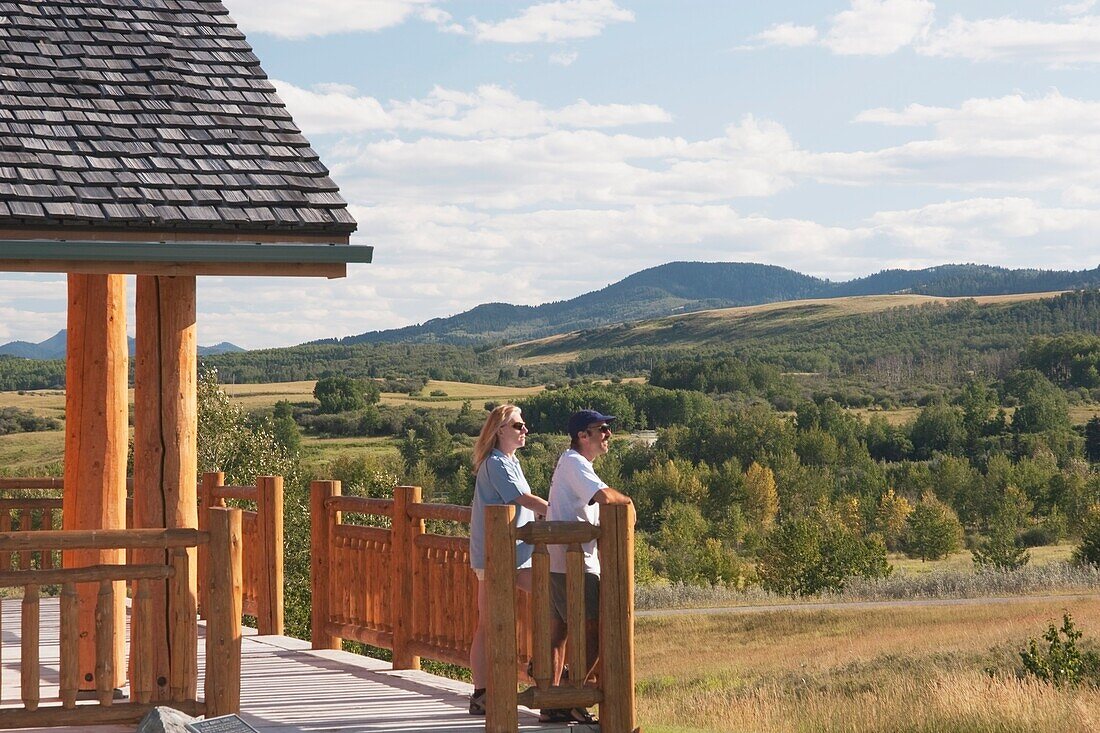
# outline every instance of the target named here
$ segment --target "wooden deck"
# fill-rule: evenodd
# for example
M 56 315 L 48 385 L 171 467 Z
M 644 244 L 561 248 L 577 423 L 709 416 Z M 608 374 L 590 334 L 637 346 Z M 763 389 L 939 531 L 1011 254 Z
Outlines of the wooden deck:
M 281 636 L 260 636 L 246 628 L 242 651 L 241 717 L 262 733 L 382 731 L 412 733 L 484 730 L 484 719 L 467 714 L 471 685 L 416 671 L 395 671 L 385 662 L 342 651 L 311 651 L 308 642 Z M 19 684 L 20 600 L 4 599 L 0 616 L 2 627 L 2 706 L 18 706 Z M 58 629 L 59 607 L 57 599 L 43 598 L 41 608 L 42 706 L 58 703 Z M 593 733 L 599 726 L 540 725 L 534 712 L 520 708 L 520 731 Z M 83 727 L 23 730 L 107 733 L 132 733 L 134 726 L 103 726 L 90 729 Z M 202 691 L 203 629 L 200 624 L 200 696 Z

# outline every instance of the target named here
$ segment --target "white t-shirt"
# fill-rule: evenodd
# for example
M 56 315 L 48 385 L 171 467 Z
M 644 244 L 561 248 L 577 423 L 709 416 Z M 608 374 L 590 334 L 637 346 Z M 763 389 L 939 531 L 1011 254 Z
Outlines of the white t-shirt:
M 609 486 L 595 473 L 592 463 L 578 452 L 570 448 L 563 453 L 558 461 L 551 481 L 547 519 L 553 521 L 584 521 L 594 525 L 599 525 L 599 508 L 597 504 L 590 503 L 594 495 L 600 490 Z M 585 573 L 600 574 L 600 565 L 596 539 L 583 544 Z M 553 544 L 549 546 L 551 572 L 566 573 L 566 545 Z

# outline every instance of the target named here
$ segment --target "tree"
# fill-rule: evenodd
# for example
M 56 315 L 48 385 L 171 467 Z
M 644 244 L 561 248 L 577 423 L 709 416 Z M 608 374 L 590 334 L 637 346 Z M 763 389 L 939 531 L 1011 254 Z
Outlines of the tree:
M 901 546 L 907 526 L 907 520 L 913 509 L 912 504 L 903 496 L 896 495 L 893 489 L 889 489 L 880 499 L 875 516 L 875 529 L 881 534 L 888 549 L 895 550 Z
M 1092 462 L 1100 462 L 1100 416 L 1095 416 L 1086 423 L 1085 430 L 1085 453 L 1088 460 Z
M 1027 565 L 1030 559 L 1030 554 L 1017 543 L 1016 532 L 1011 520 L 1006 518 L 994 523 L 988 538 L 979 544 L 973 551 L 973 561 L 976 566 L 982 569 L 1011 570 L 1017 570 Z
M 361 409 L 378 401 L 380 397 L 380 389 L 375 381 L 365 382 L 341 375 L 324 377 L 316 382 L 313 394 L 320 404 L 318 410 L 321 414 L 332 414 Z
M 919 557 L 922 561 L 942 559 L 961 548 L 963 529 L 954 511 L 944 503 L 938 500 L 932 492 L 926 492 L 908 517 L 905 550 L 910 557 Z
M 954 407 L 942 404 L 934 404 L 922 410 L 914 422 L 910 434 L 914 455 L 919 458 L 926 459 L 937 453 L 958 454 L 964 445 L 967 437 L 960 410 Z
M 773 525 L 779 508 L 779 500 L 774 473 L 769 469 L 753 461 L 745 473 L 744 480 L 745 502 L 745 512 L 748 518 L 758 529 L 767 530 Z
M 842 525 L 836 517 L 820 516 L 793 517 L 778 524 L 768 536 L 760 555 L 757 568 L 763 588 L 773 592 L 797 595 L 809 595 L 827 591 L 841 590 L 851 577 L 886 577 L 893 571 L 886 559 L 886 548 L 879 537 L 860 537 Z
M 198 423 L 197 429 L 198 467 L 200 472 L 220 471 L 225 473 L 227 484 L 250 484 L 259 475 L 281 475 L 292 483 L 298 469 L 297 452 L 279 440 L 272 419 L 263 419 L 250 423 L 241 408 L 232 402 L 219 385 L 217 370 L 210 368 L 200 368 L 197 383 Z

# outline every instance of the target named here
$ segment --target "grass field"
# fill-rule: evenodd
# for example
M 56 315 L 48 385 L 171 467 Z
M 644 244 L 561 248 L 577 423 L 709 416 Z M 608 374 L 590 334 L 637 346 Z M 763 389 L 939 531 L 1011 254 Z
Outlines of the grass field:
M 1063 610 L 1071 612 L 1086 641 L 1100 639 L 1100 601 L 1095 597 L 1065 597 L 1054 600 L 934 607 L 908 606 L 885 609 L 779 611 L 754 614 L 639 618 L 636 627 L 638 721 L 647 733 L 864 733 L 879 732 L 962 733 L 987 732 L 1052 733 L 1096 731 L 1100 722 L 1100 691 L 1095 689 L 1063 690 L 1017 679 L 1018 653 L 1029 637 L 1039 637 L 1051 620 L 1060 623 Z
M 895 573 L 916 574 L 930 573 L 935 571 L 948 570 L 966 571 L 973 568 L 973 556 L 969 550 L 963 550 L 944 559 L 935 561 L 925 561 L 909 558 L 900 553 L 892 553 L 887 557 Z M 1058 545 L 1030 548 L 1030 564 L 1035 566 L 1048 564 L 1052 562 L 1069 560 L 1075 545 L 1062 544 Z

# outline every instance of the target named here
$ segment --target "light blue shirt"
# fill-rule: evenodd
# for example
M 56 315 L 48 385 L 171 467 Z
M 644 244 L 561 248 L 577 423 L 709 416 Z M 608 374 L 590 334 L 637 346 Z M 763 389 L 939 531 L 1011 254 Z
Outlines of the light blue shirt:
M 488 505 L 501 505 L 514 504 L 520 496 L 532 493 L 517 458 L 508 456 L 499 450 L 495 449 L 481 465 L 476 476 L 475 491 L 472 506 L 470 537 L 470 565 L 475 570 L 485 570 L 484 508 Z M 516 568 L 530 567 L 533 546 L 517 540 L 516 547 Z M 515 526 L 519 527 L 534 520 L 534 513 L 529 509 L 516 505 Z

